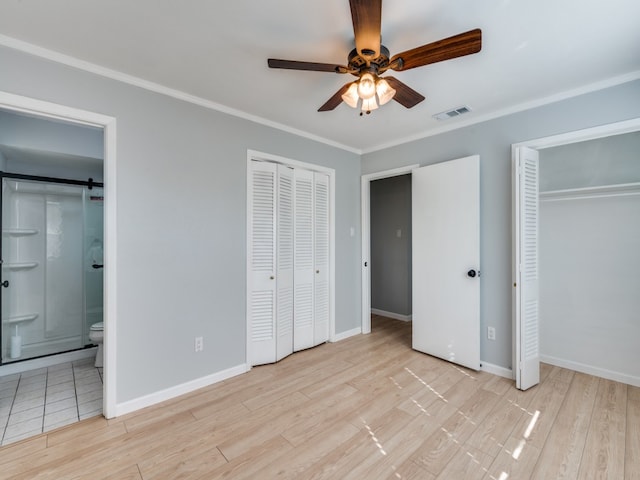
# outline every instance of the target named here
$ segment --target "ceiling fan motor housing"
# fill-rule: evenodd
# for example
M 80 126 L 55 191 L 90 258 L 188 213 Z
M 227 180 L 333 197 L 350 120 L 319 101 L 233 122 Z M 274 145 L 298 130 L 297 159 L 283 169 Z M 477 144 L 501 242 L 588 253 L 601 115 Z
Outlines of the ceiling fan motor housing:
M 348 56 L 348 66 L 351 73 L 357 76 L 366 71 L 377 74 L 381 73 L 387 70 L 389 66 L 389 60 L 390 56 L 389 51 L 385 46 L 381 45 L 380 48 L 380 54 L 379 56 L 368 61 L 358 53 L 356 49 L 353 49 Z

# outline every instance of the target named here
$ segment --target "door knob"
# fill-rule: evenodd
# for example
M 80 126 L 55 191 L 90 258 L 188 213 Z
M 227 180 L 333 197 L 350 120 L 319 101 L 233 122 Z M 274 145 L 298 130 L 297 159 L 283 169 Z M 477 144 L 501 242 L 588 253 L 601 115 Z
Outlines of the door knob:
M 477 276 L 477 274 L 476 270 L 472 269 L 467 272 L 468 277 L 473 278 Z
M 0 283 L 1 286 L 7 288 L 9 287 L 9 281 L 7 280 L 3 281 L 5 282 Z

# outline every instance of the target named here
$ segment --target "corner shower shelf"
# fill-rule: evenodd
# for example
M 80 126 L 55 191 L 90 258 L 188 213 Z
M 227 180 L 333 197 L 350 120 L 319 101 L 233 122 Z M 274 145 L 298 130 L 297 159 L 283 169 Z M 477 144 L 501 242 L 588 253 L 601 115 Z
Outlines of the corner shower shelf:
M 3 232 L 5 234 L 15 236 L 21 236 L 34 235 L 38 233 L 38 229 L 16 228 L 11 228 L 7 229 L 4 229 Z
M 17 324 L 28 321 L 35 320 L 38 316 L 37 312 L 33 314 L 19 315 L 9 317 L 4 320 L 3 321 L 4 324 Z
M 3 264 L 3 268 L 5 269 L 14 270 L 23 270 L 30 269 L 34 268 L 38 266 L 38 262 L 17 262 L 15 263 L 7 263 Z

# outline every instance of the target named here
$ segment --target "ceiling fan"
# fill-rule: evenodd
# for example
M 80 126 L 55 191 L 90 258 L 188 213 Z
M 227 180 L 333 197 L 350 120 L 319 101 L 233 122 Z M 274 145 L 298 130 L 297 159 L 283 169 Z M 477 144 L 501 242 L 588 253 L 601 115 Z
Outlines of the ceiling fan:
M 423 101 L 425 97 L 394 77 L 378 77 L 388 70 L 401 71 L 476 53 L 481 50 L 481 29 L 476 29 L 408 50 L 391 57 L 388 49 L 381 42 L 381 20 L 382 0 L 349 0 L 355 37 L 355 48 L 349 53 L 347 66 L 331 64 L 268 58 L 268 66 L 272 68 L 352 74 L 358 77 L 356 81 L 347 83 L 330 98 L 318 111 L 329 111 L 334 109 L 343 101 L 354 108 L 361 107 L 361 113 L 368 113 L 393 99 L 408 109 Z

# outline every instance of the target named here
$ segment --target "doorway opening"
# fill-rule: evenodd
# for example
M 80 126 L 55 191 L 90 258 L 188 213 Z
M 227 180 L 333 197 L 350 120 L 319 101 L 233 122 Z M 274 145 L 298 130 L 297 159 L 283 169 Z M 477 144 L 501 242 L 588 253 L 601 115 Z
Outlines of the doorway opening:
M 411 239 L 412 234 L 411 187 L 411 174 L 407 174 L 370 181 L 371 241 L 371 314 L 409 322 L 412 317 L 411 265 L 412 261 Z
M 362 176 L 363 260 L 363 333 L 370 333 L 372 260 L 371 235 L 372 230 L 371 203 L 372 182 L 380 178 L 393 177 L 411 173 L 411 289 L 412 349 L 476 370 L 480 370 L 480 331 L 479 184 L 480 156 L 475 155 L 432 164 L 419 168 L 406 167 L 392 171 Z M 402 230 L 395 227 L 392 231 L 396 238 L 402 238 Z
M 104 216 L 101 222 L 103 237 L 102 264 L 98 263 L 100 254 L 96 247 L 90 252 L 96 256 L 95 265 L 103 265 L 104 278 L 102 288 L 97 283 L 95 287 L 102 290 L 103 306 L 103 343 L 104 367 L 100 375 L 103 386 L 100 392 L 100 399 L 93 399 L 92 407 L 97 407 L 106 418 L 114 418 L 116 407 L 115 373 L 116 301 L 116 233 L 115 118 L 107 116 L 4 92 L 0 92 L 0 110 L 10 116 L 17 116 L 56 131 L 74 131 L 93 132 L 100 140 L 100 146 L 88 147 L 93 142 L 79 143 L 85 151 L 64 151 L 59 144 L 69 140 L 63 135 L 35 135 L 30 145 L 22 145 L 19 149 L 14 145 L 4 152 L 5 162 L 3 169 L 16 171 L 6 157 L 30 158 L 29 162 L 23 162 L 21 174 L 27 176 L 62 177 L 88 182 L 85 165 L 78 172 L 78 157 L 98 159 L 92 166 L 96 172 L 89 175 L 95 181 L 104 182 L 103 195 L 95 195 L 93 200 L 89 198 L 92 207 L 101 202 Z M 79 354 L 84 354 L 85 348 L 79 351 L 9 363 L 0 367 L 0 375 L 7 376 L 47 372 L 51 368 L 56 370 L 50 359 L 60 356 L 72 364 L 71 368 L 85 368 L 84 362 L 90 362 L 89 368 L 95 369 L 93 358 L 83 360 L 75 357 Z M 61 163 L 52 162 L 47 150 L 55 152 Z M 57 144 L 48 149 L 44 145 L 44 141 Z M 69 373 L 59 371 L 60 378 Z M 8 128 L 4 133 L 17 133 Z M 95 148 L 91 153 L 87 153 L 87 148 Z M 90 313 L 99 313 L 96 309 Z M 75 361 L 83 364 L 74 365 Z M 83 409 L 83 414 L 90 412 Z
M 371 266 L 372 262 L 371 233 L 371 183 L 380 180 L 390 179 L 397 177 L 406 176 L 410 180 L 412 171 L 420 166 L 417 164 L 413 164 L 408 166 L 390 170 L 363 175 L 361 181 L 362 229 L 362 257 L 363 261 L 362 276 L 362 314 L 361 329 L 364 334 L 371 332 L 371 314 L 373 313 L 371 300 L 372 282 Z M 378 312 L 392 313 L 378 308 Z M 411 263 L 411 253 L 409 250 L 409 255 L 408 262 Z M 411 285 L 409 282 L 409 297 L 411 294 Z M 410 320 L 406 314 L 402 320 Z M 406 238 L 410 239 L 410 233 L 408 232 Z M 402 230 L 399 237 L 402 238 Z M 411 275 L 411 271 L 409 267 L 409 275 Z
M 621 150 L 608 144 L 636 138 L 640 127 L 640 118 L 618 123 L 525 142 L 513 146 L 514 170 L 513 351 L 514 373 L 517 388 L 525 389 L 537 383 L 540 361 L 594 375 L 631 384 L 640 384 L 640 372 L 624 367 L 635 364 L 628 359 L 615 362 L 616 353 L 625 349 L 635 352 L 635 348 L 625 347 L 625 338 L 635 338 L 633 322 L 624 321 L 633 310 L 633 296 L 623 294 L 627 285 L 634 289 L 635 275 L 628 275 L 630 264 L 639 264 L 632 253 L 622 257 L 617 256 L 630 235 L 640 235 L 640 229 L 627 212 L 638 208 L 637 199 L 640 194 L 640 187 L 634 151 L 628 159 L 607 157 L 612 151 L 619 157 Z M 526 175 L 531 177 L 532 189 L 529 203 L 516 191 Z M 623 286 L 603 295 L 610 285 L 626 274 L 629 278 Z M 532 167 L 529 173 L 518 175 L 519 159 L 529 161 Z M 604 297 L 617 297 L 611 308 L 605 307 Z M 531 262 L 523 261 L 525 249 Z M 530 222 L 529 234 L 522 227 Z M 550 318 L 559 319 L 551 325 Z M 562 242 L 567 247 L 562 254 Z M 617 311 L 618 318 L 610 318 Z M 612 274 L 611 282 L 605 279 Z

